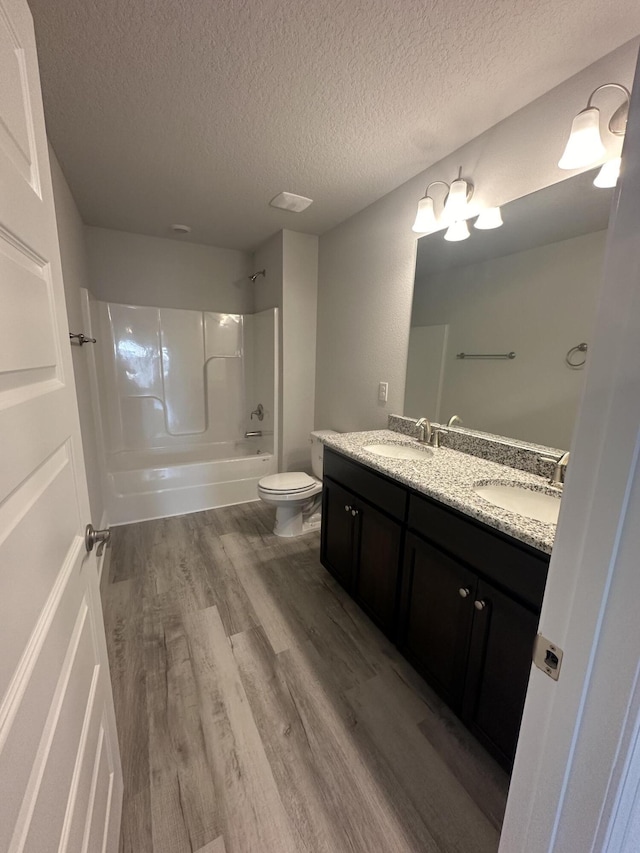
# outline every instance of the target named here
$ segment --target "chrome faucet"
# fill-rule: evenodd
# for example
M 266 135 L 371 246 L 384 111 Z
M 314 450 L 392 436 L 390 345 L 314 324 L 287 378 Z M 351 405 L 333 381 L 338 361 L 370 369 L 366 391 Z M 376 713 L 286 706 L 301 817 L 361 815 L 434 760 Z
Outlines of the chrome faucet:
M 440 440 L 442 435 L 448 434 L 448 430 L 440 427 L 434 427 L 432 426 L 430 439 L 429 444 L 432 447 L 438 449 L 441 445 Z
M 251 420 L 253 420 L 254 415 L 257 416 L 258 420 L 261 421 L 264 419 L 264 409 L 263 404 L 259 403 L 256 409 L 251 412 Z
M 549 482 L 550 485 L 562 488 L 564 484 L 566 476 L 566 472 L 569 460 L 570 453 L 567 450 L 556 462 L 554 470 Z
M 415 426 L 420 430 L 418 441 L 422 443 L 430 443 L 432 438 L 432 426 L 430 422 L 427 418 L 423 417 L 416 420 Z
M 447 427 L 449 427 L 453 426 L 457 423 L 462 424 L 463 421 L 462 421 L 461 417 L 456 414 L 453 414 L 449 419 L 447 423 Z

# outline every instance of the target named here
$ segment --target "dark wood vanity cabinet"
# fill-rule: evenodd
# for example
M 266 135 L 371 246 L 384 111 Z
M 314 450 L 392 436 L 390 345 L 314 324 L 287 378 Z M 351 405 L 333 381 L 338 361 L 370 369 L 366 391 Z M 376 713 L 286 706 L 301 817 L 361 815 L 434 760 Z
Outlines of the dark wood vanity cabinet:
M 538 614 L 502 592 L 464 565 L 420 537 L 408 534 L 405 547 L 402 600 L 398 645 L 405 655 L 503 764 L 508 766 L 513 760 L 530 670 L 532 650 L 537 628 Z
M 351 592 L 354 567 L 354 517 L 352 513 L 354 498 L 353 494 L 329 479 L 325 479 L 323 485 L 321 559 L 323 564 L 347 590 Z
M 397 609 L 404 523 L 406 519 L 408 500 L 407 491 L 403 487 L 326 448 L 324 456 L 324 478 L 321 547 L 321 562 L 357 601 L 372 619 L 390 638 L 394 639 L 397 625 Z
M 428 542 L 412 534 L 407 534 L 404 553 L 403 584 L 400 617 L 399 646 L 406 656 L 458 713 L 461 709 L 465 682 L 469 643 L 473 614 L 473 604 L 478 578 L 463 565 L 447 556 Z
M 322 562 L 388 636 L 394 637 L 396 623 L 396 607 L 402 536 L 401 524 L 380 511 L 363 499 L 326 477 L 324 482 L 323 499 L 323 521 L 321 555 Z
M 464 697 L 461 717 L 474 732 L 507 766 L 513 762 L 531 667 L 532 652 L 538 624 L 539 615 L 503 593 L 487 582 L 479 580 L 476 591 Z M 484 605 L 481 610 L 475 609 L 475 602 Z
M 502 764 L 508 768 L 513 760 L 531 665 L 531 658 L 548 566 L 549 557 L 393 481 L 327 448 L 324 457 L 324 480 L 321 561 L 376 622 Z

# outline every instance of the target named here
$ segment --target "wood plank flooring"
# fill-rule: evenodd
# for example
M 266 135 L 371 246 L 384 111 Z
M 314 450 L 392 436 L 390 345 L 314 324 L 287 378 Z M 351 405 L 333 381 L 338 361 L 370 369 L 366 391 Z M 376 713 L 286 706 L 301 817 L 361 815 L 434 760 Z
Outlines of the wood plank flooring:
M 490 853 L 497 850 L 508 785 L 508 778 L 319 563 L 319 535 L 314 533 L 286 541 L 272 535 L 273 511 L 258 502 L 201 513 L 114 528 L 111 553 L 102 578 L 103 604 L 125 785 L 120 851 L 124 853 L 413 853 Z

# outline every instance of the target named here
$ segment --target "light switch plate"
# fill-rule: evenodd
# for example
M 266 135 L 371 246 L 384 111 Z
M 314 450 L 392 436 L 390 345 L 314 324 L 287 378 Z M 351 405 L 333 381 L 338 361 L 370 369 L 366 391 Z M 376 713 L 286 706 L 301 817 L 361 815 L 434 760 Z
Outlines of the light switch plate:
M 388 398 L 388 382 L 380 382 L 379 385 L 378 398 L 379 402 L 387 402 Z

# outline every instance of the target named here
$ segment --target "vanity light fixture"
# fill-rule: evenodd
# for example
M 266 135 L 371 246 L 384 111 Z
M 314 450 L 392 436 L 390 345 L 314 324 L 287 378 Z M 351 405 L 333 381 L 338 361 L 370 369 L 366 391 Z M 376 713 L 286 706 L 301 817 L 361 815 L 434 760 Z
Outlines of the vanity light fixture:
M 415 233 L 426 233 L 434 230 L 437 226 L 437 219 L 435 215 L 433 199 L 426 194 L 418 203 L 418 207 L 416 217 L 412 229 Z
M 620 173 L 621 165 L 621 157 L 617 157 L 604 163 L 593 182 L 594 186 L 601 188 L 611 188 L 615 187 Z
M 431 187 L 438 185 L 445 186 L 449 192 L 449 184 L 443 181 L 433 181 L 427 186 L 424 197 L 418 202 L 417 215 L 411 230 L 417 233 L 427 233 L 436 230 L 438 226 L 438 219 L 435 213 L 434 205 L 434 201 L 430 193 Z
M 455 242 L 464 240 L 470 237 L 469 229 L 466 220 L 462 219 L 454 222 L 449 226 L 444 236 L 444 239 L 451 242 Z
M 446 222 L 455 223 L 466 218 L 468 214 L 467 209 L 467 205 L 473 194 L 473 184 L 462 178 L 462 169 L 460 166 L 458 178 L 452 182 L 445 203 L 443 213 L 443 218 Z
M 419 200 L 417 214 L 411 230 L 417 233 L 428 233 L 437 229 L 440 224 L 453 224 L 466 219 L 469 213 L 467 205 L 473 194 L 473 184 L 462 178 L 462 168 L 460 167 L 458 177 L 450 184 L 439 180 L 431 182 L 427 187 L 425 195 Z M 430 193 L 431 188 L 438 185 L 446 187 L 447 193 L 445 197 L 443 210 L 439 216 L 435 213 L 434 199 Z
M 489 230 L 497 228 L 503 225 L 500 207 L 492 207 L 482 210 L 475 222 L 474 227 L 481 230 Z
M 607 153 L 600 134 L 600 113 L 598 108 L 592 105 L 593 98 L 600 91 L 607 88 L 614 88 L 619 90 L 624 94 L 625 100 L 615 111 L 609 120 L 608 129 L 613 135 L 621 137 L 625 135 L 630 99 L 630 92 L 625 86 L 615 83 L 606 83 L 596 88 L 589 97 L 586 108 L 576 115 L 572 123 L 570 135 L 563 154 L 558 164 L 561 169 L 573 170 L 588 166 L 600 159 Z M 597 187 L 604 184 L 594 182 Z M 614 172 L 612 167 L 609 172 Z

